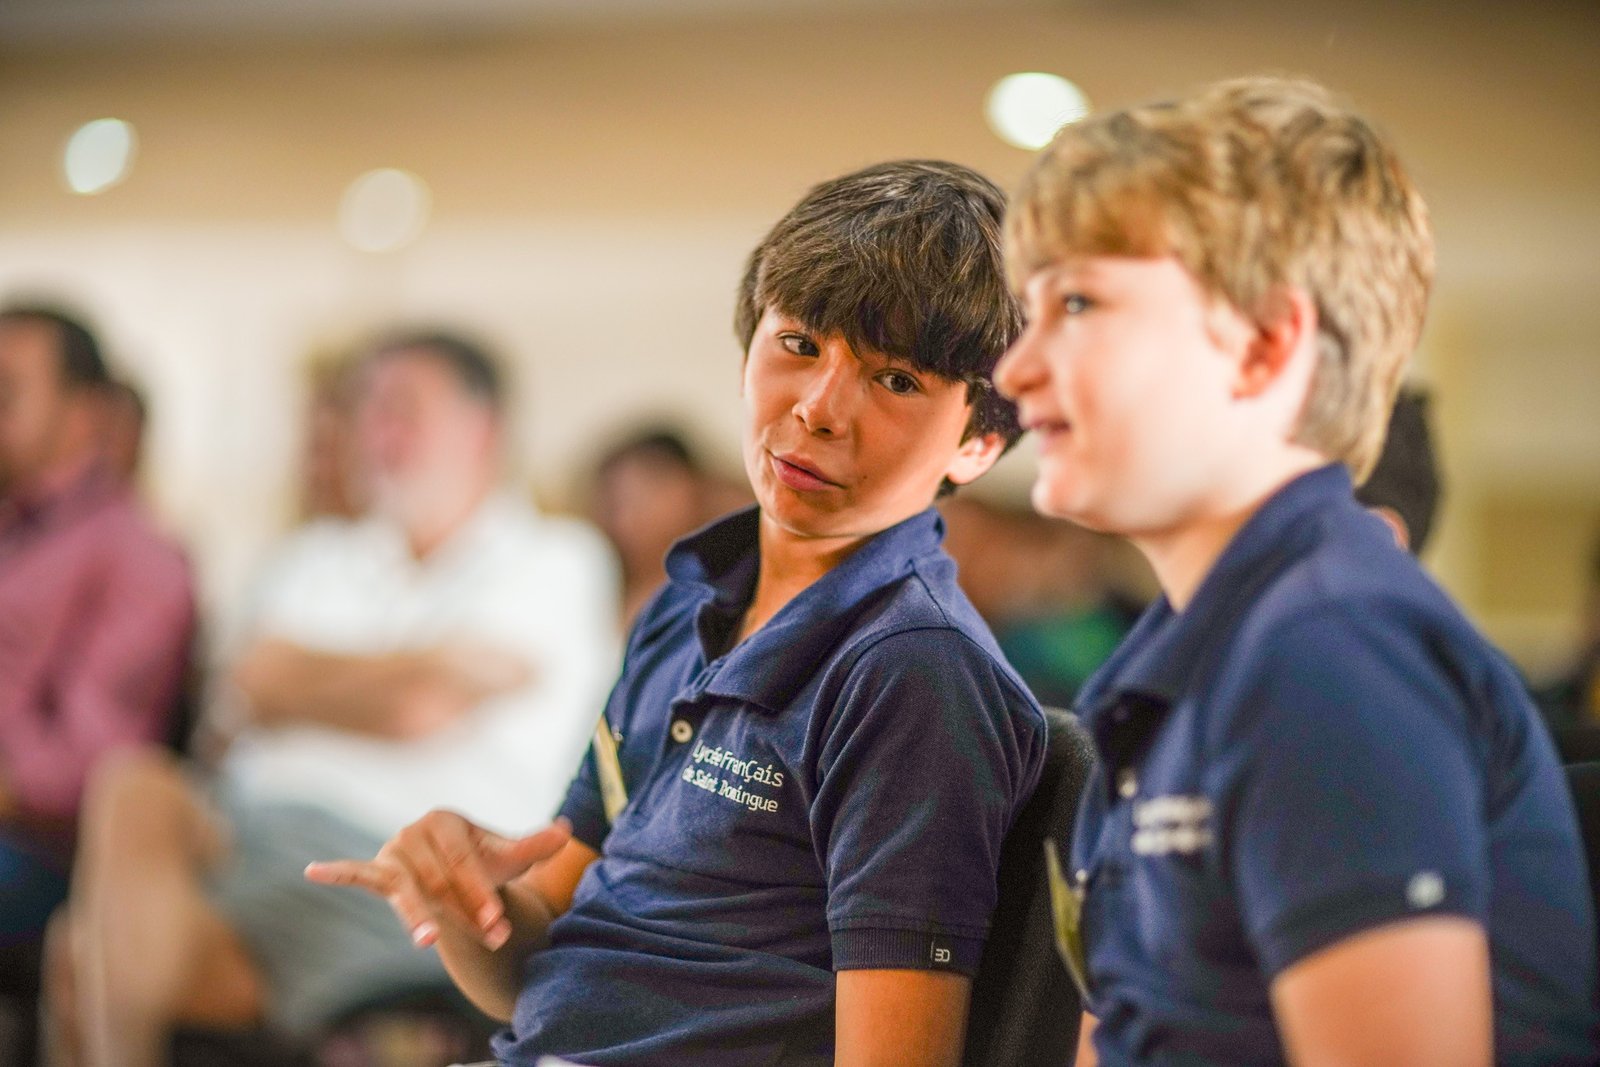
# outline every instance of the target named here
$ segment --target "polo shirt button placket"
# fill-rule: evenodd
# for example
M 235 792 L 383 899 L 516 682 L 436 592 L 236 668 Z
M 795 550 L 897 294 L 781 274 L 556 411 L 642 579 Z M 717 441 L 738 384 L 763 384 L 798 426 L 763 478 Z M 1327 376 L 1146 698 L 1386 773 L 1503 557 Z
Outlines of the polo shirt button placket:
M 670 736 L 675 743 L 682 744 L 691 740 L 694 734 L 694 728 L 686 719 L 678 718 L 672 722 L 670 729 Z
M 1136 773 L 1132 769 L 1124 768 L 1117 773 L 1117 793 L 1124 799 L 1132 799 L 1138 791 L 1138 781 Z

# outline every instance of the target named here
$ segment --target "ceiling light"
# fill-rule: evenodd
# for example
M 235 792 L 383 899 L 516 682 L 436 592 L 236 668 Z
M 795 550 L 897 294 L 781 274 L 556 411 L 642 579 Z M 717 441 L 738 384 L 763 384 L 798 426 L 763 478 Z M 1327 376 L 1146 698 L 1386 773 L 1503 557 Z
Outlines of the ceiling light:
M 338 219 L 339 231 L 344 240 L 359 250 L 373 253 L 394 251 L 409 244 L 419 236 L 428 219 L 432 199 L 427 185 L 417 176 L 401 169 L 383 168 L 366 172 L 352 182 L 341 198 Z
M 1050 73 L 1029 72 L 1011 74 L 998 81 L 988 94 L 985 113 L 994 132 L 1008 143 L 1020 148 L 1035 150 L 1045 146 L 1061 127 L 1084 118 L 1090 111 L 1089 100 L 1076 85 L 1062 77 Z
M 63 172 L 68 187 L 80 196 L 97 194 L 114 186 L 126 176 L 135 150 L 136 140 L 133 127 L 125 121 L 113 118 L 102 118 L 87 123 L 74 132 L 67 142 L 63 156 Z

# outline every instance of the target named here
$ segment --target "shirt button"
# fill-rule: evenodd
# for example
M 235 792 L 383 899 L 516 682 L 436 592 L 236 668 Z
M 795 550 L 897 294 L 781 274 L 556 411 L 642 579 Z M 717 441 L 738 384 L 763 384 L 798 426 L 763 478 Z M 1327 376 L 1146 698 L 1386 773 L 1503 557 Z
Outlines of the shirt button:
M 1123 799 L 1131 799 L 1138 791 L 1138 781 L 1135 772 L 1130 769 L 1125 769 L 1118 772 L 1117 777 L 1117 792 Z
M 690 740 L 693 735 L 693 728 L 688 721 L 681 719 L 673 720 L 670 730 L 670 734 L 673 740 L 678 743 L 684 743 Z

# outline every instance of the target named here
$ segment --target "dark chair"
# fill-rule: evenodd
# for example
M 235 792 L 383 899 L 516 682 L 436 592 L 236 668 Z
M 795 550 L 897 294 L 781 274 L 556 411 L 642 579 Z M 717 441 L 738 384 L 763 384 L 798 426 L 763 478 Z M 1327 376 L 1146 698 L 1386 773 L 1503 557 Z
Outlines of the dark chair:
M 1092 741 L 1077 717 L 1064 710 L 1045 708 L 1050 734 L 1044 771 L 1034 794 L 1022 810 L 1004 844 L 1000 859 L 998 905 L 974 985 L 963 1064 L 972 1067 L 1063 1067 L 1074 1062 L 1082 1004 L 1055 946 L 1053 921 L 1042 842 L 1053 841 L 1064 862 L 1068 856 L 1077 808 L 1094 760 Z
M 1552 732 L 1562 763 L 1567 765 L 1600 762 L 1600 726 L 1583 724 L 1552 727 Z
M 1576 807 L 1585 851 L 1590 888 L 1595 900 L 1596 914 L 1600 917 L 1600 762 L 1585 762 L 1567 766 L 1566 771 Z
M 310 1042 L 297 1042 L 269 1028 L 241 1031 L 182 1030 L 174 1036 L 171 1058 L 172 1067 L 411 1067 L 444 1065 L 486 1059 L 489 1055 L 489 1039 L 500 1025 L 484 1016 L 452 986 L 427 986 L 395 991 L 347 1011 L 331 1022 L 325 1032 Z

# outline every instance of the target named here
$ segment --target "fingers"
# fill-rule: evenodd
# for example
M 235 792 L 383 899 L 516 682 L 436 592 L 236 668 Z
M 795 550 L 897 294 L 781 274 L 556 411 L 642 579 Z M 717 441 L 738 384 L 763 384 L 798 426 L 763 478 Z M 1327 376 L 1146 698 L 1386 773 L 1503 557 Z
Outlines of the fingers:
M 559 819 L 549 827 L 521 838 L 509 839 L 484 831 L 479 831 L 479 846 L 484 855 L 486 869 L 497 884 L 503 884 L 523 874 L 534 864 L 553 857 L 571 840 L 571 825 L 564 819 Z
M 350 860 L 314 862 L 306 867 L 304 873 L 307 880 L 320 884 L 361 888 L 379 896 L 386 896 L 391 892 L 395 881 L 393 873 L 374 862 Z
M 369 862 L 349 860 L 311 863 L 304 871 L 306 879 L 319 884 L 360 888 L 385 899 L 418 946 L 425 947 L 434 943 L 438 938 L 439 928 L 430 908 L 405 870 L 384 859 L 381 851 L 379 858 Z
M 485 867 L 475 835 L 483 833 L 459 817 L 424 818 L 404 831 L 398 840 L 405 846 L 396 852 L 435 907 L 477 932 L 485 946 L 493 950 L 504 944 L 511 932 L 498 890 L 501 880 L 493 879 Z
M 563 820 L 531 835 L 510 839 L 480 828 L 453 812 L 434 811 L 403 829 L 369 862 L 349 860 L 310 864 L 305 877 L 320 884 L 358 887 L 386 899 L 420 946 L 436 942 L 442 921 L 464 929 L 493 952 L 503 946 L 513 933 L 499 888 L 560 851 L 571 839 L 571 826 Z

